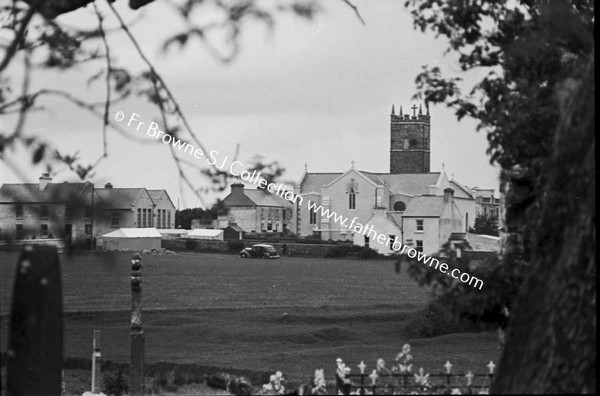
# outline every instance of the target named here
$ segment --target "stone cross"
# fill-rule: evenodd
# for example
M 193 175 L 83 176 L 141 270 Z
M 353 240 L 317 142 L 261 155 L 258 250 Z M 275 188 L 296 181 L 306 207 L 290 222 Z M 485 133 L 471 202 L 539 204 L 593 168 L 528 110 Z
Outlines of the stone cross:
M 490 361 L 490 362 L 487 366 L 490 372 L 490 374 L 493 374 L 494 370 L 496 366 L 493 362 L 494 361 Z
M 414 105 L 410 108 L 413 110 L 413 117 L 416 117 L 416 113 L 417 107 L 418 106 Z
M 446 369 L 447 374 L 450 374 L 451 370 L 453 366 L 448 360 L 444 366 Z
M 373 387 L 374 386 L 375 386 L 378 376 L 377 372 L 375 371 L 377 370 L 373 370 L 372 374 L 369 376 L 371 379 Z
M 362 362 L 358 365 L 358 367 L 360 370 L 361 374 L 364 374 L 366 366 L 364 363 L 364 361 L 360 361 Z
M 472 372 L 470 370 L 465 376 L 467 380 L 467 386 L 471 386 L 474 376 Z

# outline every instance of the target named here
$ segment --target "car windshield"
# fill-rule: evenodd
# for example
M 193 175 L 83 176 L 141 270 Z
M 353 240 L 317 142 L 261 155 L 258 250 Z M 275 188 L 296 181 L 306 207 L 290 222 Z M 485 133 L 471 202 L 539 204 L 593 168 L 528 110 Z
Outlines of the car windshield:
M 265 248 L 267 249 L 266 250 L 271 253 L 273 252 L 277 252 L 278 251 L 274 248 L 270 246 Z

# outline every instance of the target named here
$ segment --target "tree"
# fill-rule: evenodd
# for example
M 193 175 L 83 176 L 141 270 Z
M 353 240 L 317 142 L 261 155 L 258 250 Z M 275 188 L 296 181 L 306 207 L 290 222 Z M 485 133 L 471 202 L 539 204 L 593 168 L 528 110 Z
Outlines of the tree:
M 217 200 L 217 201 L 210 209 L 196 208 L 190 208 L 176 211 L 175 219 L 176 223 L 176 227 L 180 227 L 184 229 L 191 229 L 191 222 L 196 219 L 203 221 L 210 222 L 217 219 L 219 215 L 227 213 L 226 208 L 224 208 L 221 200 Z
M 482 215 L 478 215 L 475 219 L 473 227 L 470 227 L 469 232 L 476 234 L 481 234 L 494 236 L 498 236 L 498 223 L 495 218 L 489 217 Z
M 502 361 L 491 391 L 500 393 L 595 392 L 595 351 L 596 320 L 595 311 L 595 243 L 589 239 L 595 235 L 594 130 L 594 59 L 594 3 L 587 1 L 519 1 L 463 2 L 431 0 L 420 2 L 410 0 L 407 4 L 411 7 L 416 26 L 423 30 L 429 29 L 449 39 L 449 52 L 456 54 L 462 71 L 489 68 L 488 74 L 465 96 L 460 90 L 460 77 L 443 78 L 441 69 L 425 67 L 416 80 L 421 96 L 431 103 L 444 103 L 454 108 L 458 118 L 469 116 L 479 121 L 479 128 L 487 132 L 491 161 L 501 166 L 506 206 L 505 252 L 502 265 L 525 284 L 516 284 L 519 295 L 510 301 L 512 321 Z
M 14 129 L 0 131 L 0 156 L 17 144 L 22 143 L 30 152 L 33 164 L 43 163 L 49 172 L 59 166 L 65 165 L 83 179 L 90 175 L 98 164 L 108 158 L 107 141 L 109 129 L 136 142 L 141 140 L 115 123 L 110 115 L 112 105 L 132 97 L 142 99 L 155 106 L 157 123 L 162 131 L 185 143 L 193 143 L 196 148 L 208 153 L 190 124 L 167 84 L 148 59 L 124 20 L 113 5 L 113 1 L 71 0 L 16 0 L 0 7 L 2 28 L 9 40 L 4 45 L 5 51 L 0 63 L 1 73 L 13 62 L 23 62 L 23 81 L 16 82 L 4 75 L 0 79 L 0 115 L 12 115 L 15 119 Z M 315 0 L 289 0 L 278 2 L 259 0 L 224 1 L 218 0 L 198 1 L 194 0 L 167 2 L 181 19 L 181 31 L 166 39 L 163 45 L 164 52 L 184 48 L 192 41 L 200 42 L 210 55 L 224 63 L 234 61 L 240 52 L 240 39 L 245 25 L 251 21 L 258 21 L 272 31 L 276 25 L 277 16 L 286 13 L 310 20 L 323 9 Z M 59 147 L 52 147 L 41 135 L 26 133 L 26 119 L 31 112 L 45 110 L 40 101 L 46 97 L 66 101 L 102 120 L 103 154 L 95 160 L 83 159 L 76 153 L 66 153 Z M 104 100 L 94 103 L 88 102 L 67 91 L 54 89 L 40 89 L 34 92 L 30 91 L 32 75 L 39 70 L 58 70 L 69 72 L 84 62 L 98 64 L 98 70 L 89 77 L 89 84 L 104 83 L 106 94 Z M 232 175 L 214 166 L 190 161 L 178 151 L 171 148 L 171 155 L 177 166 L 180 179 L 203 203 L 202 193 L 210 190 L 223 191 Z M 134 46 L 143 68 L 140 72 L 132 72 L 132 65 L 123 66 L 111 52 L 111 34 L 116 31 L 123 31 Z M 55 20 L 59 15 L 74 12 L 81 13 L 92 12 L 97 20 L 97 25 L 81 30 L 66 26 Z M 271 181 L 281 176 L 284 170 L 277 162 L 263 163 L 261 158 L 251 169 L 262 169 L 263 176 Z M 129 0 L 129 7 L 136 10 L 149 4 L 154 0 Z M 350 7 L 362 21 L 357 9 L 349 0 L 340 0 Z M 213 17 L 201 22 L 195 17 L 211 12 Z M 191 182 L 199 178 L 206 183 Z

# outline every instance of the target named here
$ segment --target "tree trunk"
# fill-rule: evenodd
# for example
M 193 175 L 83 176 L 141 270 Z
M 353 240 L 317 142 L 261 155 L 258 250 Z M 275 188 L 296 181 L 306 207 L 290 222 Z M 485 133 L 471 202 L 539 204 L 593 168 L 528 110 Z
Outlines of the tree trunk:
M 526 226 L 536 230 L 529 277 L 524 283 L 512 313 L 514 318 L 508 330 L 507 341 L 499 367 L 491 388 L 492 393 L 596 393 L 596 280 L 595 257 L 595 165 L 594 64 L 593 55 L 577 80 L 569 78 L 560 94 L 562 101 L 562 120 L 555 132 L 553 156 L 548 172 L 548 185 L 541 209 L 541 218 L 534 224 L 530 223 Z

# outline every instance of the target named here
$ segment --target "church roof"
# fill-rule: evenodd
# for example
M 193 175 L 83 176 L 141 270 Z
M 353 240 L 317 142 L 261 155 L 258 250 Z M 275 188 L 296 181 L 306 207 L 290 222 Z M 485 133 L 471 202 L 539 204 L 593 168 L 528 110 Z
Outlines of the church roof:
M 156 204 L 160 201 L 161 201 L 163 196 L 166 196 L 167 199 L 173 208 L 175 208 L 175 206 L 169 196 L 166 190 L 162 189 L 158 189 L 160 190 L 147 190 L 149 195 L 150 195 L 152 201 Z
M 449 181 L 449 182 L 454 189 L 455 191 L 455 195 L 454 193 L 455 198 L 471 198 L 471 199 L 475 198 L 473 194 L 469 189 L 458 182 L 454 180 Z
M 301 183 L 300 188 L 301 193 L 321 192 L 321 188 L 329 184 L 344 173 L 338 172 L 336 173 L 306 173 Z
M 405 211 L 402 217 L 440 217 L 445 204 L 443 196 L 416 196 L 409 202 Z
M 390 189 L 394 194 L 401 193 L 412 195 L 421 195 L 429 193 L 429 186 L 436 185 L 440 176 L 440 172 L 433 172 L 431 173 L 422 173 L 400 174 L 377 174 L 378 177 L 385 181 L 387 181 Z

